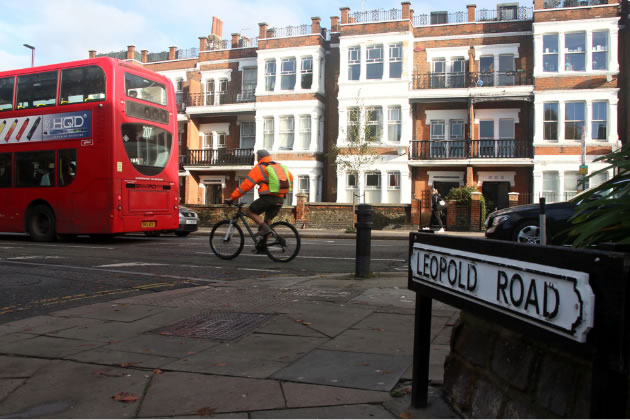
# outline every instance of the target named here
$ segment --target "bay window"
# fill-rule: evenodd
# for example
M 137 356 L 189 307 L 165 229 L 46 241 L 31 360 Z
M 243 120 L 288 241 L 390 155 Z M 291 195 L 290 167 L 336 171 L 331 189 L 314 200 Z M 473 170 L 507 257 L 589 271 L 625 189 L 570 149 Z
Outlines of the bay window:
M 592 126 L 591 135 L 592 139 L 601 140 L 607 140 L 607 113 L 608 103 L 605 101 L 596 101 L 592 103 L 592 120 L 591 128 Z
M 383 45 L 374 45 L 372 46 L 368 46 L 366 50 L 366 79 L 383 79 Z
M 275 59 L 265 61 L 265 91 L 274 91 L 275 87 L 276 71 L 276 63 Z
M 558 72 L 558 34 L 544 34 L 543 37 L 543 72 Z
M 584 71 L 586 68 L 585 60 L 586 36 L 586 32 L 578 32 L 574 33 L 569 33 L 565 34 L 565 71 Z
M 594 31 L 592 34 L 592 70 L 608 70 L 608 31 Z
M 294 116 L 282 116 L 279 120 L 279 145 L 280 149 L 290 150 L 293 149 L 294 137 Z
M 558 103 L 554 102 L 549 103 L 544 103 L 544 129 L 543 140 L 558 140 Z
M 360 47 L 352 47 L 348 49 L 348 80 L 360 80 L 360 64 L 361 58 Z
M 311 89 L 313 77 L 313 58 L 310 56 L 302 58 L 301 69 L 301 89 Z
M 281 90 L 292 90 L 295 88 L 296 78 L 296 62 L 295 58 L 284 58 L 281 62 Z
M 585 108 L 585 102 L 569 102 L 565 104 L 565 139 L 572 140 L 581 140 L 584 130 Z

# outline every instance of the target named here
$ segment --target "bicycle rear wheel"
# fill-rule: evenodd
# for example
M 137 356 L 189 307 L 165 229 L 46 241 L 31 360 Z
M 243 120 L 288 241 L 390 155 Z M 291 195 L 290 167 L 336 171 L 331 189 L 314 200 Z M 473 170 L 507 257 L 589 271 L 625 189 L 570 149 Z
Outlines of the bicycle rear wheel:
M 296 257 L 300 249 L 301 243 L 299 235 L 294 226 L 289 223 L 280 221 L 275 223 L 270 226 L 275 233 L 268 237 L 265 250 L 267 254 L 273 261 L 280 262 L 288 262 Z
M 222 259 L 229 260 L 238 256 L 242 250 L 244 245 L 244 238 L 242 230 L 236 223 L 231 220 L 223 220 L 214 225 L 209 237 L 210 247 L 216 256 Z

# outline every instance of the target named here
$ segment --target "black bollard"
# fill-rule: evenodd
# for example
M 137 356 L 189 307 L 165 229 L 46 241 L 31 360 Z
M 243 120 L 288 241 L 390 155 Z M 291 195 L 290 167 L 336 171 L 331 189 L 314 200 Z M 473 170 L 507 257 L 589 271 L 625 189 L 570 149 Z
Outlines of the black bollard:
M 365 278 L 369 276 L 370 268 L 371 239 L 372 217 L 373 211 L 371 206 L 367 204 L 360 204 L 356 210 L 357 218 L 357 222 L 355 226 L 357 230 L 356 237 L 356 250 L 355 273 L 356 277 L 360 277 Z

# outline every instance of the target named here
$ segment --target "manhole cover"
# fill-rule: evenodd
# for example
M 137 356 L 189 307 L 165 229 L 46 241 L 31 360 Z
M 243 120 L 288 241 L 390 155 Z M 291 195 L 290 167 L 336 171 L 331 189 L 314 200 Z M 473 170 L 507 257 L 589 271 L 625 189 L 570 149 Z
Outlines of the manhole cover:
M 241 313 L 231 312 L 204 312 L 193 317 L 164 328 L 157 329 L 150 332 L 162 335 L 168 335 L 195 338 L 222 340 L 233 340 L 250 331 L 272 318 L 272 314 Z

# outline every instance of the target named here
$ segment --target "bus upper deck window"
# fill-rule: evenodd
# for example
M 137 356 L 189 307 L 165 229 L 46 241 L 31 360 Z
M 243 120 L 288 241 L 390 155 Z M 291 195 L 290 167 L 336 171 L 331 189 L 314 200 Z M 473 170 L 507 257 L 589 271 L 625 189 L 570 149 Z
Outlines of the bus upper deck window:
M 62 70 L 61 77 L 60 104 L 69 104 L 96 101 L 100 101 L 105 99 L 105 76 L 103 70 L 96 66 L 87 66 L 78 68 Z
M 17 89 L 17 109 L 35 108 L 55 105 L 56 101 L 57 83 L 57 71 L 32 74 L 22 76 L 18 76 Z
M 13 107 L 14 80 L 14 77 L 9 77 L 0 79 L 0 111 L 11 110 Z

